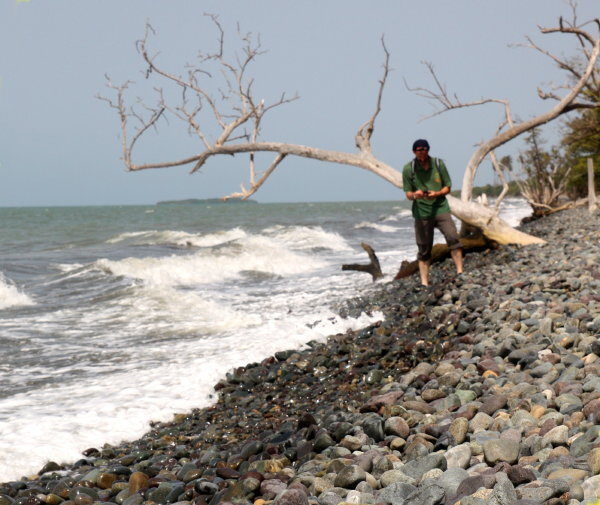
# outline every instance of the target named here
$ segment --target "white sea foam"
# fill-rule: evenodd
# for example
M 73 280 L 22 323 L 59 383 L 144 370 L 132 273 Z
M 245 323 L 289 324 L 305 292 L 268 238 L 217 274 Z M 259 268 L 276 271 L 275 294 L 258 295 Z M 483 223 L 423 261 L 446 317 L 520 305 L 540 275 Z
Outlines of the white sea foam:
M 101 375 L 13 396 L 0 401 L 0 481 L 12 480 L 39 470 L 48 460 L 61 461 L 73 461 L 79 459 L 84 449 L 106 443 L 114 444 L 139 437 L 148 430 L 148 420 L 168 421 L 175 413 L 209 405 L 211 401 L 212 387 L 229 368 L 253 361 L 257 361 L 279 350 L 298 347 L 308 340 L 321 339 L 330 334 L 363 327 L 382 315 L 377 313 L 372 317 L 362 316 L 358 319 L 343 320 L 328 313 L 318 315 L 323 322 L 310 328 L 300 320 L 269 321 L 262 336 L 255 334 L 242 338 L 233 334 L 223 338 L 218 347 L 212 342 L 203 340 L 168 342 L 161 344 L 165 358 L 160 364 L 148 367 L 134 360 L 120 373 Z M 19 411 L 17 423 L 10 415 Z M 141 345 L 138 354 L 148 352 Z M 56 408 L 48 408 L 52 405 L 61 406 Z
M 157 258 L 128 258 L 118 261 L 114 261 L 103 259 L 96 262 L 98 267 L 110 273 L 144 281 L 151 284 L 164 285 L 198 285 L 222 281 L 239 277 L 243 272 L 252 271 L 275 275 L 292 275 L 317 269 L 323 266 L 324 262 L 316 257 L 291 251 L 281 241 L 259 236 L 250 236 L 243 239 L 234 241 L 217 250 L 203 250 L 187 255 L 174 255 Z
M 33 305 L 34 301 L 26 294 L 21 291 L 0 272 L 0 310 L 11 307 Z
M 336 251 L 348 251 L 352 250 L 345 240 L 340 234 L 324 230 L 320 227 L 294 226 L 282 226 L 278 225 L 267 228 L 263 230 L 264 234 L 282 241 L 289 247 L 295 250 L 300 250 L 321 248 Z
M 391 233 L 395 232 L 399 229 L 393 226 L 376 223 L 366 222 L 362 222 L 355 225 L 354 228 L 359 229 L 371 228 L 383 233 Z
M 502 201 L 500 208 L 500 217 L 506 221 L 511 226 L 518 226 L 522 219 L 532 214 L 532 208 L 521 198 L 507 198 Z M 494 201 L 491 201 L 490 205 L 494 206 Z
M 195 234 L 181 231 L 167 230 L 158 231 L 158 230 L 122 233 L 115 237 L 108 240 L 107 243 L 114 244 L 126 242 L 138 245 L 153 245 L 151 244 L 176 245 L 182 247 L 190 246 L 199 247 L 210 247 L 240 239 L 247 235 L 245 231 L 240 228 L 234 228 L 230 230 L 205 234 Z

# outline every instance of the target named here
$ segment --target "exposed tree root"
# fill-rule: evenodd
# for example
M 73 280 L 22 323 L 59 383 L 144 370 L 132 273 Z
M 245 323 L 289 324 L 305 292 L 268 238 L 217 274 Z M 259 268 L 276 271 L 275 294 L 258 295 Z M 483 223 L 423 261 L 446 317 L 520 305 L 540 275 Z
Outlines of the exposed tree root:
M 346 264 L 342 265 L 342 270 L 353 270 L 365 272 L 370 273 L 372 277 L 373 281 L 375 281 L 383 277 L 379 261 L 374 251 L 371 246 L 363 242 L 362 241 L 361 245 L 368 255 L 370 260 L 370 264 Z

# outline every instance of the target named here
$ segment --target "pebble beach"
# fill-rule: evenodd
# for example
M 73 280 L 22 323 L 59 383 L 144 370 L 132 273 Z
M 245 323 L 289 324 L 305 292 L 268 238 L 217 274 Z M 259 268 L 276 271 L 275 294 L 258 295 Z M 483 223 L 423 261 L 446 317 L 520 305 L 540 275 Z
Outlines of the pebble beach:
M 171 422 L 153 424 L 141 439 L 86 449 L 77 462 L 49 461 L 37 474 L 0 485 L 0 505 L 111 505 L 174 504 L 334 505 L 345 504 L 443 505 L 592 505 L 600 502 L 600 216 L 579 207 L 521 225 L 522 230 L 546 240 L 545 246 L 505 246 L 465 256 L 465 275 L 455 276 L 451 260 L 431 266 L 431 288 L 419 288 L 417 277 L 376 284 L 360 298 L 348 300 L 335 309 L 341 314 L 355 317 L 362 312 L 383 312 L 382 320 L 364 329 L 330 336 L 326 342 L 309 342 L 304 348 L 286 350 L 232 371 L 215 386 L 213 406 L 177 414 Z M 182 370 L 182 374 L 202 374 L 202 369 Z

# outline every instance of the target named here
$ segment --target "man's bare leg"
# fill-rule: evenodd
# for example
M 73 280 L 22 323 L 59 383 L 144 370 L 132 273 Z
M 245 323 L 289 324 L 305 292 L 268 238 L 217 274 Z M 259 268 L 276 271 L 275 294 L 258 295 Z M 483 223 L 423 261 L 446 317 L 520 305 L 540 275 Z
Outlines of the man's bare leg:
M 460 249 L 452 249 L 451 252 L 451 256 L 455 264 L 458 275 L 463 273 L 463 260 L 462 249 L 458 248 Z
M 426 261 L 418 260 L 419 271 L 420 275 L 421 283 L 424 286 L 428 286 L 429 261 Z

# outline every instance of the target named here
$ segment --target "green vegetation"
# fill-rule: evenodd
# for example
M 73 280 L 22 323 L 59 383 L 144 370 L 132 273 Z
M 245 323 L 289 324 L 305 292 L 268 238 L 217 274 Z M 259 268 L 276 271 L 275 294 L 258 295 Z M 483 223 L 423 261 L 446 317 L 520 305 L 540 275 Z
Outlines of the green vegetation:
M 480 194 L 485 194 L 489 197 L 495 197 L 499 196 L 503 188 L 502 185 L 495 185 L 487 184 L 487 185 L 475 187 L 473 189 L 473 198 L 482 195 Z M 509 197 L 517 197 L 521 196 L 520 189 L 515 181 L 512 181 L 508 183 L 510 187 L 506 196 Z M 460 199 L 460 190 L 456 190 L 451 192 L 452 195 Z
M 568 187 L 570 196 L 575 197 L 587 196 L 587 158 L 592 158 L 594 163 L 595 183 L 596 191 L 600 191 L 600 109 L 590 109 L 582 112 L 566 123 L 562 141 L 565 163 L 571 167 Z

